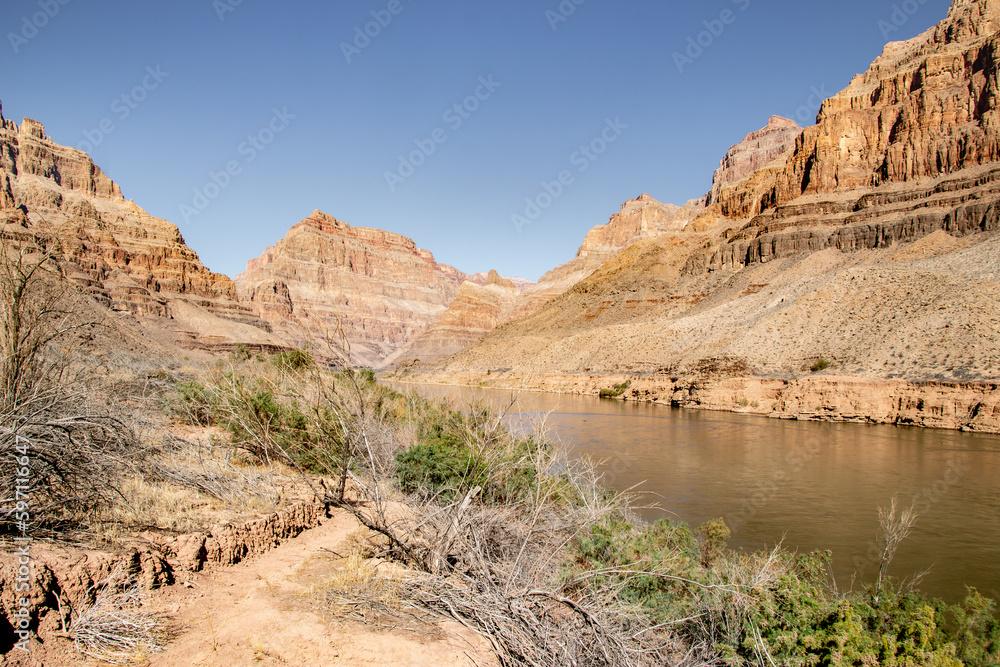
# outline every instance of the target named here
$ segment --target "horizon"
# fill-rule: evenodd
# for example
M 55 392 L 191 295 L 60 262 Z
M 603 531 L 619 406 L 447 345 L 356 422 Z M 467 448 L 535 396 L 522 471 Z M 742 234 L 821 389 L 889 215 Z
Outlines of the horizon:
M 912 38 L 945 18 L 950 1 L 850 2 L 812 7 L 785 2 L 760 7 L 754 0 L 720 0 L 692 7 L 665 7 L 641 0 L 625 6 L 573 0 L 469 6 L 454 1 L 431 7 L 407 0 L 378 0 L 340 8 L 303 0 L 275 13 L 239 0 L 185 2 L 163 7 L 139 7 L 117 0 L 98 11 L 71 0 L 15 0 L 3 9 L 5 77 L 0 92 L 8 119 L 36 118 L 58 144 L 80 148 L 143 209 L 174 224 L 210 269 L 232 277 L 315 209 L 355 226 L 381 229 L 409 237 L 438 260 L 471 275 L 495 269 L 502 275 L 532 280 L 572 258 L 589 229 L 607 222 L 624 202 L 646 192 L 661 202 L 680 205 L 709 191 L 713 173 L 726 150 L 779 114 L 804 127 L 813 123 L 821 101 L 842 89 L 880 53 L 886 42 Z

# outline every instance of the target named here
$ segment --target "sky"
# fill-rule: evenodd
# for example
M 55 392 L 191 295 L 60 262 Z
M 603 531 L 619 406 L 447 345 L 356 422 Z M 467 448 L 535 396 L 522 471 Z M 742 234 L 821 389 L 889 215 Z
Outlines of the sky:
M 347 2 L 236 0 L 5 0 L 0 8 L 0 99 L 6 119 L 39 119 L 55 141 L 83 149 L 142 208 L 174 223 L 208 268 L 233 276 L 317 208 L 353 226 L 380 228 L 410 237 L 441 261 L 468 273 L 493 270 L 531 280 L 573 257 L 588 230 L 607 221 L 625 201 L 646 192 L 661 201 L 681 204 L 710 190 L 713 172 L 727 149 L 776 114 L 812 125 L 822 99 L 842 89 L 880 53 L 885 43 L 916 36 L 947 15 L 948 0 L 704 0 L 352 0 Z

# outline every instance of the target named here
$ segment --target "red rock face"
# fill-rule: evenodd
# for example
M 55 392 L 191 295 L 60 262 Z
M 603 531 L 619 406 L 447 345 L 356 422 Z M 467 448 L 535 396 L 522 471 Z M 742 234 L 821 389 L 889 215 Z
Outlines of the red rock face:
M 520 291 L 516 284 L 510 280 L 500 277 L 496 271 L 491 271 L 482 285 L 471 282 L 463 283 L 445 313 L 433 326 L 387 359 L 386 365 L 408 365 L 415 361 L 424 362 L 434 361 L 460 351 L 473 344 L 484 335 L 510 319 L 519 300 Z
M 793 154 L 762 202 L 764 208 L 785 203 L 802 195 L 837 192 L 891 183 L 938 177 L 971 166 L 993 162 L 1000 158 L 1000 112 L 997 108 L 1000 6 L 997 0 L 955 0 L 945 21 L 910 41 L 890 44 L 866 72 L 857 76 L 847 88 L 822 104 L 817 125 L 805 130 Z
M 328 335 L 339 345 L 342 331 L 349 345 L 353 363 L 378 366 L 390 355 L 422 333 L 443 314 L 468 276 L 450 266 L 438 264 L 431 253 L 418 248 L 412 240 L 397 234 L 374 229 L 356 228 L 316 210 L 312 215 L 291 228 L 285 238 L 248 263 L 246 271 L 235 279 L 243 299 L 290 343 L 303 344 Z
M 176 225 L 152 216 L 122 196 L 121 190 L 84 152 L 52 142 L 39 122 L 26 118 L 20 127 L 0 116 L 0 223 L 9 237 L 54 248 L 67 276 L 100 302 L 113 309 L 138 315 L 172 319 L 189 343 L 205 337 L 222 342 L 274 342 L 263 328 L 265 323 L 237 303 L 235 286 L 228 277 L 210 272 L 185 243 Z

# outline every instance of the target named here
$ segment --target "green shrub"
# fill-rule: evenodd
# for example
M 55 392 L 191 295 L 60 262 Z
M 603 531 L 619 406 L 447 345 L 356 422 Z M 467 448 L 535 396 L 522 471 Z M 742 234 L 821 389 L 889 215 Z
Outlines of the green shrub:
M 248 361 L 254 357 L 245 344 L 241 343 L 229 353 L 230 360 L 237 363 Z
M 476 409 L 468 415 L 439 406 L 425 412 L 418 423 L 418 443 L 397 455 L 395 463 L 397 481 L 404 492 L 439 496 L 447 500 L 464 495 L 474 488 L 482 488 L 479 497 L 482 502 L 508 503 L 524 498 L 534 487 L 538 474 L 534 466 L 534 454 L 544 445 L 531 438 L 525 439 L 515 438 L 505 431 L 492 433 L 489 426 L 495 418 L 487 409 Z
M 216 389 L 219 395 L 217 406 L 218 421 L 229 431 L 234 446 L 247 452 L 264 461 L 269 461 L 276 458 L 306 459 L 316 444 L 315 434 L 310 428 L 310 420 L 294 400 L 282 400 L 272 388 L 259 381 L 253 381 L 242 375 L 228 374 L 224 384 Z
M 599 393 L 599 398 L 617 398 L 623 395 L 626 390 L 630 387 L 631 383 L 630 381 L 626 381 L 626 382 L 614 385 L 612 389 L 601 389 Z
M 654 623 L 670 623 L 674 632 L 691 644 L 711 645 L 726 665 L 759 665 L 762 645 L 775 665 L 784 667 L 873 665 L 955 667 L 983 667 L 1000 664 L 1000 625 L 994 617 L 995 604 L 972 590 L 963 604 L 952 606 L 887 581 L 881 588 L 841 597 L 832 592 L 828 576 L 829 552 L 795 555 L 780 550 L 770 554 L 743 554 L 722 548 L 729 531 L 720 519 L 692 531 L 685 525 L 663 520 L 642 529 L 621 521 L 604 521 L 574 541 L 567 565 L 567 578 L 588 585 L 618 590 L 620 598 L 644 608 Z
M 296 349 L 285 351 L 272 355 L 271 360 L 278 368 L 284 371 L 297 371 L 312 367 L 315 363 L 311 355 L 304 351 Z
M 176 389 L 174 396 L 169 400 L 168 407 L 169 412 L 176 418 L 195 426 L 207 426 L 213 424 L 216 405 L 216 397 L 212 391 L 201 383 L 192 381 L 179 384 Z
M 811 367 L 811 372 L 819 372 L 825 370 L 831 366 L 831 362 L 826 359 L 821 357 L 816 360 Z

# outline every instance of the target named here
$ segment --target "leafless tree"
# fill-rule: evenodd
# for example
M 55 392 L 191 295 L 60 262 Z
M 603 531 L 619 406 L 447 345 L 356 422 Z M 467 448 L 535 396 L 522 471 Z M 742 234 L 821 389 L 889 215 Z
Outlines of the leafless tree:
M 0 248 L 0 477 L 3 497 L 0 506 L 0 529 L 8 529 L 15 523 L 24 528 L 26 513 L 31 523 L 51 525 L 65 519 L 80 516 L 116 495 L 116 482 L 119 472 L 139 460 L 139 441 L 131 427 L 108 411 L 94 408 L 93 394 L 97 387 L 72 368 L 77 336 L 98 324 L 85 315 L 84 298 L 64 279 L 52 255 L 40 247 L 28 245 L 17 247 L 5 240 Z M 30 479 L 30 503 L 18 497 L 16 479 Z

